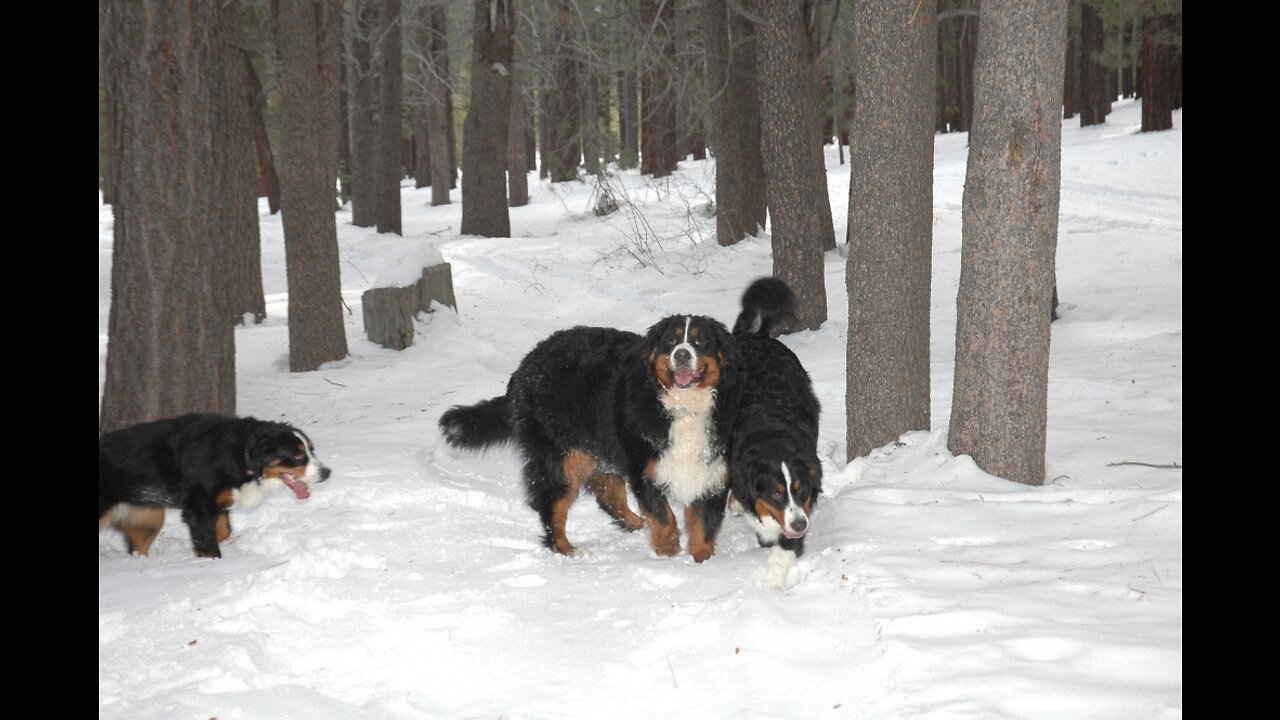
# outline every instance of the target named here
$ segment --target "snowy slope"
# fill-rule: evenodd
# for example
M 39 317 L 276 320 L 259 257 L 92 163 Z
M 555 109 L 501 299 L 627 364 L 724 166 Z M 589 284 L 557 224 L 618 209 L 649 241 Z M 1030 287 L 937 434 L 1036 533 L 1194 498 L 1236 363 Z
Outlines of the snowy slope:
M 639 330 L 671 312 L 706 313 L 731 323 L 745 284 L 771 270 L 767 238 L 720 249 L 706 208 L 714 190 L 714 164 L 687 161 L 673 180 L 651 183 L 631 173 L 612 181 L 639 208 L 596 219 L 590 185 L 531 183 L 532 203 L 510 212 L 515 239 L 458 237 L 460 205 L 431 208 L 428 191 L 403 190 L 404 234 L 451 263 L 460 312 L 436 311 L 419 322 L 417 345 L 397 354 L 363 340 L 358 297 L 374 276 L 390 277 L 396 266 L 369 250 L 372 234 L 339 215 L 351 357 L 315 373 L 288 374 L 285 281 L 280 217 L 262 216 L 268 321 L 236 332 L 241 413 L 305 427 L 336 473 L 305 502 L 280 493 L 256 510 L 232 515 L 234 533 L 217 562 L 193 558 L 185 527 L 172 514 L 149 559 L 128 557 L 114 533 L 99 536 L 99 716 L 106 718 L 816 718 L 1176 718 L 1182 716 L 1182 472 L 1113 462 L 1182 462 L 1182 117 L 1168 133 L 1138 135 L 1138 105 L 1119 104 L 1105 127 L 1065 129 L 1059 271 L 1064 318 L 1053 327 L 1047 486 L 1032 489 L 993 478 L 945 448 L 950 403 L 965 136 L 938 136 L 936 165 L 933 345 L 933 427 L 846 465 L 843 416 L 846 307 L 841 254 L 827 254 L 827 285 L 832 318 L 821 330 L 787 338 L 814 378 L 825 409 L 820 443 L 828 477 L 807 548 L 786 592 L 764 588 L 765 553 L 743 521 L 729 518 L 712 561 L 654 557 L 644 535 L 617 532 L 590 500 L 575 505 L 568 529 L 587 557 L 567 560 L 539 547 L 537 518 L 523 503 L 514 453 L 468 454 L 444 447 L 434 425 L 445 408 L 498 395 L 519 359 L 540 337 L 573 324 L 597 324 Z M 109 295 L 111 214 L 100 205 L 100 399 Z M 837 236 L 843 239 L 849 173 L 828 154 Z

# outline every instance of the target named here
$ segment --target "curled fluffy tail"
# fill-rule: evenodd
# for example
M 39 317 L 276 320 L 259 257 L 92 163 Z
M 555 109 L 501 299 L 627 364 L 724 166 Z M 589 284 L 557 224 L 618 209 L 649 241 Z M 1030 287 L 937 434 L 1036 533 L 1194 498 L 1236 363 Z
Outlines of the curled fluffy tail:
M 508 402 L 506 396 L 500 396 L 469 406 L 454 406 L 443 414 L 439 422 L 439 426 L 447 442 L 454 447 L 470 449 L 483 449 L 510 441 L 513 435 L 508 409 Z
M 786 324 L 795 317 L 795 297 L 785 282 L 771 277 L 756 279 L 747 289 L 742 298 L 742 311 L 733 327 L 733 334 L 739 336 L 750 336 L 773 337 L 786 328 Z

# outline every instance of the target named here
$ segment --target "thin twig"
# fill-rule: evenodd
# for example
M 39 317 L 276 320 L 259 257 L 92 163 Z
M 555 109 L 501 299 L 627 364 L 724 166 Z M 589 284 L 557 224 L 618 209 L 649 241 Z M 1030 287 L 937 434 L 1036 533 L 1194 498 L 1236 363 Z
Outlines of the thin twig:
M 1163 505 L 1144 514 L 1136 518 L 1134 518 L 1133 522 L 1136 522 L 1151 516 L 1167 508 L 1169 505 Z
M 678 684 L 674 670 L 671 660 L 670 655 L 666 655 L 666 659 L 669 669 L 671 676 L 673 687 L 678 690 L 679 688 Z
M 331 380 L 327 378 L 324 378 L 325 382 L 326 382 L 333 385 L 341 387 L 348 387 L 348 386 Z
M 1155 464 L 1143 462 L 1127 461 L 1108 463 L 1107 467 L 1126 466 L 1140 466 L 1158 469 L 1182 469 L 1182 465 L 1176 462 L 1168 464 Z

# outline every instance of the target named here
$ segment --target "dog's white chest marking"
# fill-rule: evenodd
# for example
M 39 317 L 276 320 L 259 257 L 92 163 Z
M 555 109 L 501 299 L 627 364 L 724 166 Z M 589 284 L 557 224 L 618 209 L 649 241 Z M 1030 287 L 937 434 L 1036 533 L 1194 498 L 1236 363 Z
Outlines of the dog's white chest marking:
M 656 465 L 654 482 L 672 499 L 686 505 L 699 498 L 713 493 L 723 488 L 727 480 L 727 468 L 723 455 L 712 449 L 711 440 L 715 390 L 706 388 L 672 389 L 663 395 L 662 402 L 672 419 L 669 434 L 669 444 Z
M 254 508 L 262 504 L 270 493 L 283 486 L 284 482 L 276 478 L 266 478 L 260 477 L 232 490 L 233 503 L 230 507 L 239 510 L 246 510 Z

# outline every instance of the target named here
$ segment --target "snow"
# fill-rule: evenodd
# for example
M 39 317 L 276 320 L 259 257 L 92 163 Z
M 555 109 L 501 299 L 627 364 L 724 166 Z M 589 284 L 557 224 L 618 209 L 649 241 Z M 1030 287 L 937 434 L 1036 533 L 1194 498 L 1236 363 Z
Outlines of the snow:
M 786 338 L 812 375 L 824 409 L 819 443 L 827 480 L 805 549 L 782 592 L 765 587 L 769 559 L 743 518 L 728 517 L 714 557 L 705 564 L 653 555 L 645 533 L 623 534 L 586 497 L 573 508 L 568 531 L 585 556 L 562 558 L 540 547 L 537 517 L 523 502 L 515 454 L 506 448 L 475 455 L 444 446 L 435 423 L 445 408 L 498 395 L 522 355 L 552 331 L 581 323 L 638 330 L 671 313 L 706 313 L 731 323 L 747 282 L 771 270 L 767 238 L 720 248 L 707 209 L 714 188 L 712 163 L 684 162 L 675 178 L 654 183 L 630 173 L 610 178 L 624 211 L 597 219 L 591 184 L 531 184 L 532 204 L 510 211 L 515 239 L 458 237 L 460 205 L 430 208 L 428 191 L 402 190 L 405 239 L 376 237 L 338 214 L 351 357 L 310 374 L 287 372 L 286 286 L 280 218 L 262 213 L 267 322 L 236 331 L 241 414 L 289 421 L 306 430 L 335 474 L 304 502 L 282 491 L 254 511 L 235 513 L 221 561 L 194 558 L 186 529 L 172 512 L 149 558 L 129 557 L 114 532 L 99 535 L 99 718 L 813 718 L 1180 718 L 1182 714 L 1182 471 L 1113 462 L 1182 463 L 1182 116 L 1172 131 L 1140 135 L 1138 105 L 1121 102 L 1104 127 L 1065 127 L 1059 269 L 1062 319 L 1053 326 L 1046 486 L 1037 489 L 1006 482 L 947 452 L 966 137 L 937 137 L 932 358 L 933 426 L 847 464 L 844 459 L 844 257 L 826 254 L 830 319 L 820 330 Z M 399 353 L 363 339 L 359 293 L 438 251 L 452 266 L 460 312 L 440 308 L 420 319 L 415 346 Z M 109 296 L 111 216 L 100 200 L 99 399 L 103 382 Z M 837 237 L 843 239 L 849 173 L 827 156 Z

